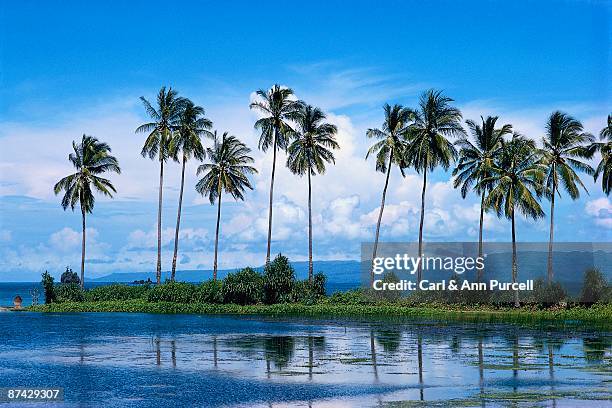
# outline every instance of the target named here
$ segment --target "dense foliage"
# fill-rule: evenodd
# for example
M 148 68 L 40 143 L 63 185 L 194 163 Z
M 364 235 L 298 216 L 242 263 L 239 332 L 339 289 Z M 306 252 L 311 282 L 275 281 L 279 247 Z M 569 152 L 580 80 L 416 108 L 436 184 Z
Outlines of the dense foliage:
M 45 299 L 45 303 L 48 304 L 52 303 L 55 299 L 54 288 L 54 278 L 46 270 L 42 275 L 42 284 L 44 291 Z
M 55 302 L 80 302 L 85 301 L 85 295 L 83 290 L 78 283 L 62 283 L 54 286 Z
M 296 281 L 295 272 L 287 257 L 280 254 L 264 268 L 263 283 L 264 300 L 266 304 L 283 303 L 288 302 Z
M 610 303 L 612 300 L 612 287 L 606 280 L 600 270 L 596 269 L 590 269 L 585 272 L 582 290 L 581 292 L 580 301 L 584 303 L 594 303 L 599 302 Z
M 223 281 L 222 288 L 222 294 L 224 303 L 233 303 L 242 305 L 260 303 L 263 299 L 263 279 L 261 275 L 250 267 L 248 267 L 234 273 L 229 273 Z
M 87 301 L 114 301 L 138 299 L 146 299 L 151 286 L 147 284 L 143 285 L 135 285 L 113 284 L 111 285 L 99 286 L 86 291 L 85 296 Z
M 553 282 L 547 283 L 542 279 L 537 279 L 534 283 L 534 288 L 532 296 L 531 301 L 535 303 L 546 305 L 556 304 L 565 301 L 567 298 L 567 293 L 559 282 Z

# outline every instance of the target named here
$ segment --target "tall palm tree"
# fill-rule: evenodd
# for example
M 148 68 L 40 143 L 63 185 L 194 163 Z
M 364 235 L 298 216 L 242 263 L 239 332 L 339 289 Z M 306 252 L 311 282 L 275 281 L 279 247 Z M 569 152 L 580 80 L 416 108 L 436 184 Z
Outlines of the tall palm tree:
M 383 107 L 385 115 L 385 119 L 381 129 L 376 128 L 367 130 L 366 135 L 369 138 L 373 138 L 378 140 L 367 150 L 366 159 L 371 155 L 376 155 L 376 171 L 386 174 L 377 223 L 373 250 L 372 261 L 376 258 L 381 223 L 389 180 L 392 166 L 395 164 L 399 169 L 403 177 L 404 176 L 405 158 L 404 152 L 406 148 L 405 137 L 408 126 L 413 117 L 411 111 L 397 104 L 393 106 L 386 104 Z M 371 270 L 370 277 L 373 281 L 373 272 Z
M 229 136 L 226 131 L 220 139 L 215 131 L 213 135 L 214 143 L 212 148 L 207 148 L 207 156 L 211 162 L 200 165 L 197 170 L 198 175 L 205 174 L 196 185 L 196 191 L 203 195 L 207 195 L 212 205 L 216 199 L 218 203 L 213 273 L 213 279 L 217 280 L 217 270 L 218 244 L 221 210 L 221 201 L 223 192 L 230 194 L 234 199 L 244 200 L 244 194 L 245 188 L 254 189 L 247 176 L 258 172 L 250 164 L 254 162 L 252 157 L 248 155 L 251 151 L 246 145 L 233 136 Z
M 162 87 L 157 96 L 157 108 L 154 108 L 148 100 L 141 96 L 140 98 L 148 115 L 153 120 L 138 127 L 135 132 L 148 134 L 147 138 L 141 152 L 142 157 L 148 157 L 153 160 L 157 158 L 160 163 L 160 170 L 158 200 L 158 226 L 157 231 L 158 235 L 157 256 L 156 283 L 161 283 L 161 239 L 162 217 L 163 185 L 163 176 L 164 164 L 170 156 L 170 144 L 172 136 L 178 126 L 181 109 L 184 99 L 179 97 L 177 92 L 171 88 Z
M 174 244 L 174 251 L 172 263 L 171 281 L 175 281 L 176 266 L 181 215 L 186 162 L 192 157 L 200 161 L 204 160 L 206 151 L 202 144 L 201 139 L 202 136 L 212 137 L 212 133 L 208 130 L 212 127 L 212 121 L 204 117 L 205 112 L 203 108 L 195 105 L 192 101 L 185 99 L 184 103 L 179 116 L 178 130 L 172 139 L 170 145 L 170 150 L 175 160 L 180 160 L 182 164 L 181 179 Z
M 602 182 L 601 180 L 602 189 L 606 195 L 609 195 L 612 190 L 612 114 L 607 116 L 607 126 L 602 129 L 600 133 L 600 138 L 601 142 L 594 143 L 591 148 L 594 150 L 598 150 L 601 154 L 601 160 L 596 169 L 594 175 L 595 181 L 602 175 Z
M 73 141 L 72 145 L 74 152 L 69 154 L 68 159 L 77 171 L 61 179 L 54 187 L 54 192 L 57 196 L 62 190 L 64 193 L 61 204 L 65 211 L 69 206 L 74 212 L 77 202 L 80 206 L 82 217 L 82 244 L 80 284 L 83 289 L 84 286 L 85 249 L 86 243 L 86 214 L 93 211 L 95 201 L 94 192 L 96 191 L 112 198 L 112 193 L 117 191 L 109 180 L 100 176 L 106 172 L 115 172 L 120 174 L 121 170 L 115 157 L 110 155 L 111 149 L 108 145 L 91 136 L 83 135 L 80 143 Z
M 550 213 L 550 225 L 547 268 L 547 282 L 553 282 L 553 251 L 555 196 L 560 195 L 559 186 L 561 185 L 573 200 L 579 198 L 580 194 L 579 187 L 587 191 L 575 170 L 583 171 L 590 175 L 594 174 L 593 168 L 578 159 L 583 158 L 588 158 L 592 155 L 589 151 L 590 144 L 594 141 L 592 135 L 583 132 L 583 126 L 579 121 L 564 113 L 555 110 L 549 117 L 546 126 L 546 134 L 543 140 L 543 160 L 547 167 L 547 172 L 545 181 L 546 193 L 551 202 Z
M 406 161 L 419 173 L 423 173 L 423 184 L 421 198 L 421 210 L 420 217 L 418 255 L 422 256 L 423 231 L 425 204 L 425 196 L 427 180 L 427 172 L 432 171 L 439 166 L 448 169 L 458 153 L 448 138 L 463 135 L 464 131 L 461 126 L 462 115 L 458 109 L 450 105 L 454 100 L 443 95 L 442 91 L 428 90 L 421 95 L 418 108 L 414 112 L 414 123 L 410 125 L 408 132 L 409 142 L 406 151 Z M 420 282 L 422 278 L 422 267 L 420 263 L 417 272 L 417 281 Z
M 506 124 L 499 128 L 495 128 L 498 117 L 489 116 L 485 119 L 481 116 L 482 125 L 470 120 L 465 120 L 473 139 L 473 143 L 468 137 L 461 137 L 455 144 L 459 149 L 459 157 L 457 165 L 453 172 L 455 189 L 461 187 L 461 194 L 464 199 L 472 188 L 480 195 L 481 199 L 480 207 L 479 234 L 478 256 L 483 257 L 483 228 L 485 205 L 484 207 L 485 193 L 490 190 L 490 186 L 484 186 L 480 188 L 479 182 L 490 177 L 490 170 L 499 152 L 504 135 L 511 134 L 513 125 Z M 482 269 L 478 269 L 478 281 L 482 280 Z
M 308 174 L 308 180 L 309 248 L 309 282 L 313 280 L 312 239 L 312 210 L 311 199 L 312 195 L 311 182 L 311 176 L 326 172 L 325 163 L 336 163 L 331 149 L 340 148 L 334 137 L 338 130 L 335 125 L 323 122 L 326 116 L 320 109 L 309 105 L 302 104 L 297 112 L 296 122 L 297 126 L 295 139 L 288 148 L 287 166 L 293 173 L 301 176 Z
M 282 87 L 277 84 L 267 91 L 260 88 L 256 93 L 260 100 L 251 103 L 249 108 L 258 110 L 266 116 L 256 121 L 254 127 L 262 132 L 259 141 L 259 149 L 265 152 L 268 148 L 272 147 L 273 153 L 272 173 L 271 176 L 269 200 L 268 228 L 266 262 L 267 265 L 270 260 L 272 226 L 273 194 L 277 150 L 287 150 L 293 130 L 289 123 L 295 116 L 299 103 L 292 98 L 294 94 L 292 89 Z
M 544 213 L 538 201 L 544 190 L 543 184 L 546 166 L 542 164 L 539 152 L 533 141 L 515 133 L 510 141 L 502 141 L 501 151 L 491 170 L 491 177 L 485 179 L 480 182 L 480 188 L 486 188 L 491 185 L 491 189 L 485 199 L 485 206 L 494 209 L 499 216 L 504 216 L 511 220 L 512 236 L 512 283 L 516 282 L 518 272 L 517 263 L 515 214 L 516 210 L 528 217 L 535 219 L 543 217 Z M 514 291 L 514 305 L 519 307 L 518 291 Z

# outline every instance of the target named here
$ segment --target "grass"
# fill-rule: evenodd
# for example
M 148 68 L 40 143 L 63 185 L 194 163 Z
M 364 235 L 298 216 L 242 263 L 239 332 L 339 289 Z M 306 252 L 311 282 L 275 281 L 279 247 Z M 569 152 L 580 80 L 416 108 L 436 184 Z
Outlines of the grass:
M 32 306 L 26 310 L 38 312 L 129 312 L 175 314 L 220 314 L 323 317 L 361 317 L 365 316 L 380 317 L 396 317 L 419 318 L 476 322 L 514 322 L 519 323 L 544 322 L 589 323 L 608 327 L 612 326 L 612 305 L 606 304 L 585 307 L 577 306 L 566 309 L 538 309 L 526 307 L 520 308 L 495 308 L 483 306 L 455 306 L 443 305 L 418 307 L 393 304 L 360 305 L 356 304 L 333 304 L 325 300 L 313 305 L 306 305 L 298 303 L 265 305 L 260 304 L 252 305 L 189 303 L 159 302 L 150 302 L 140 299 L 119 301 L 69 302 Z

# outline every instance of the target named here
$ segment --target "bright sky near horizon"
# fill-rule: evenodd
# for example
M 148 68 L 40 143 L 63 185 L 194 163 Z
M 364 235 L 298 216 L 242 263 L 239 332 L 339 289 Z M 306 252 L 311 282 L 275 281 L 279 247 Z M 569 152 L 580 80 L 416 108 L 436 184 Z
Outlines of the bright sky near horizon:
M 152 101 L 161 85 L 171 86 L 205 108 L 216 129 L 234 134 L 251 146 L 260 173 L 254 178 L 256 190 L 247 194 L 245 203 L 226 202 L 222 214 L 220 267 L 260 265 L 264 259 L 271 155 L 257 151 L 256 114 L 247 108 L 254 90 L 278 83 L 292 87 L 299 98 L 322 108 L 339 128 L 336 166 L 314 179 L 314 259 L 359 259 L 359 242 L 372 240 L 384 177 L 364 158 L 367 147 L 366 128 L 381 126 L 383 102 L 414 106 L 422 90 L 437 87 L 453 98 L 467 120 L 495 114 L 525 135 L 541 140 L 547 115 L 559 108 L 582 121 L 587 131 L 598 134 L 611 110 L 612 4 L 607 1 L 483 1 L 391 1 L 382 7 L 371 2 L 281 2 L 182 2 L 65 2 L 3 1 L 0 9 L 0 280 L 33 280 L 45 269 L 58 274 L 67 264 L 78 270 L 80 255 L 80 214 L 63 211 L 51 189 L 55 181 L 72 171 L 67 158 L 72 142 L 86 132 L 108 142 L 121 163 L 123 174 L 110 176 L 119 191 L 114 200 L 100 198 L 88 221 L 89 231 L 87 275 L 94 276 L 123 271 L 151 271 L 155 269 L 156 208 L 158 164 L 139 156 L 144 138 L 133 130 L 147 119 L 138 97 L 143 95 Z M 478 198 L 461 199 L 444 171 L 435 171 L 428 192 L 425 232 L 426 240 L 473 240 L 477 238 Z M 307 255 L 306 180 L 293 176 L 281 165 L 275 190 L 273 250 L 302 261 Z M 590 193 L 573 202 L 564 194 L 556 214 L 556 238 L 561 241 L 611 241 L 612 203 L 588 175 L 582 177 Z M 189 163 L 181 235 L 179 269 L 211 268 L 216 210 L 194 192 L 196 163 Z M 387 241 L 414 241 L 417 237 L 421 178 L 411 170 L 403 180 L 399 172 L 393 173 L 380 237 Z M 169 270 L 179 187 L 179 165 L 169 164 L 165 183 L 163 268 Z M 548 219 L 537 222 L 520 220 L 517 238 L 523 241 L 545 241 L 548 237 Z M 485 240 L 508 241 L 509 224 L 489 214 L 485 221 Z

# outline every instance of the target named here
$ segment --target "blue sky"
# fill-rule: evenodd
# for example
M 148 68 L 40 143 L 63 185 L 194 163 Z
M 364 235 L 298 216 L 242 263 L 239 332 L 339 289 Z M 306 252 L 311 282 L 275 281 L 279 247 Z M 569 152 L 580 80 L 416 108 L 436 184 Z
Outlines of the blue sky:
M 62 211 L 51 189 L 56 180 L 71 171 L 66 158 L 72 141 L 85 132 L 109 142 L 122 165 L 123 175 L 112 177 L 120 191 L 113 202 L 101 198 L 88 222 L 91 232 L 88 272 L 95 277 L 114 271 L 153 270 L 157 164 L 139 157 L 143 137 L 132 132 L 145 118 L 138 96 L 153 97 L 161 85 L 172 86 L 204 107 L 218 130 L 228 130 L 252 146 L 260 173 L 246 203 L 229 203 L 223 210 L 221 266 L 260 265 L 265 249 L 265 220 L 270 157 L 256 150 L 257 135 L 251 126 L 258 116 L 247 108 L 253 91 L 277 83 L 293 87 L 299 97 L 323 108 L 340 130 L 337 165 L 324 176 L 315 178 L 315 258 L 320 259 L 358 259 L 360 241 L 370 241 L 384 179 L 364 157 L 367 144 L 365 129 L 380 126 L 383 102 L 415 105 L 419 93 L 430 87 L 444 89 L 468 119 L 493 114 L 532 138 L 541 139 L 547 114 L 562 108 L 582 121 L 587 130 L 597 134 L 610 110 L 611 6 L 605 1 L 488 1 L 386 2 L 383 8 L 368 2 L 285 2 L 235 2 L 229 7 L 221 2 L 140 2 L 118 3 L 4 1 L 0 13 L 0 280 L 34 279 L 44 268 L 57 273 L 66 265 L 79 265 L 79 215 Z M 477 218 L 477 199 L 461 200 L 443 171 L 434 173 L 428 195 L 425 237 L 431 240 L 473 240 Z M 276 194 L 274 249 L 303 260 L 307 252 L 305 182 L 281 169 Z M 559 205 L 557 239 L 567 241 L 610 240 L 612 206 L 599 187 L 584 176 L 590 194 L 573 203 L 565 197 Z M 188 168 L 181 264 L 182 269 L 210 268 L 215 211 L 193 191 L 195 165 Z M 415 240 L 420 178 L 411 171 L 405 180 L 393 173 L 381 237 L 385 240 Z M 178 188 L 178 165 L 169 165 L 165 191 L 164 268 L 169 268 Z M 519 240 L 547 240 L 546 222 L 520 222 Z M 501 242 L 509 237 L 507 222 L 489 216 L 484 236 Z

